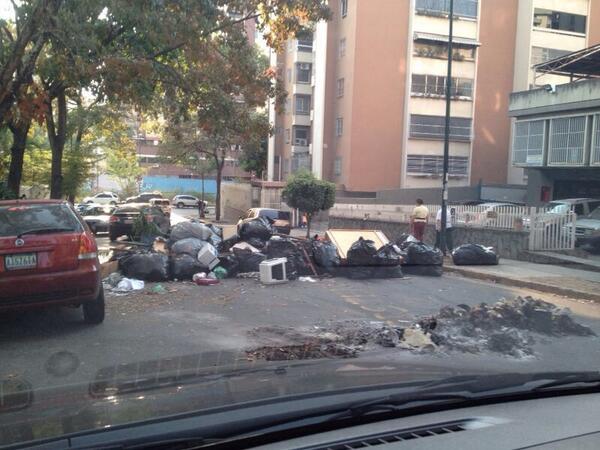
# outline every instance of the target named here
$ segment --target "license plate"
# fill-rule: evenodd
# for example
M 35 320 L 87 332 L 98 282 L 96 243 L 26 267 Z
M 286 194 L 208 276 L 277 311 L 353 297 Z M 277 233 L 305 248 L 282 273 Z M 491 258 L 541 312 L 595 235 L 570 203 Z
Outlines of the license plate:
M 123 223 L 126 224 L 133 224 L 133 219 L 123 219 Z
M 4 265 L 7 270 L 14 270 L 31 268 L 35 268 L 37 265 L 37 253 L 24 253 L 22 254 L 6 255 L 4 258 Z

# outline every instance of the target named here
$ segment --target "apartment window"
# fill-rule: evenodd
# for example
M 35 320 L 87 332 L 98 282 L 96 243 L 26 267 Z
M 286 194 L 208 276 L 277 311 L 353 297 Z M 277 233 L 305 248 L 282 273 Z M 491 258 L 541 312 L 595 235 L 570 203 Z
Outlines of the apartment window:
M 416 0 L 416 6 L 415 6 L 417 13 L 429 15 L 445 15 L 449 14 L 450 6 L 450 0 Z M 477 18 L 478 0 L 454 0 L 453 11 L 454 15 L 464 17 L 473 18 Z
M 312 63 L 296 63 L 296 83 L 311 83 L 312 67 Z
M 290 143 L 290 130 L 289 128 L 285 130 L 285 143 L 288 144 Z
M 337 119 L 336 117 L 336 136 L 340 137 L 343 133 L 343 119 L 342 117 L 338 117 Z
M 338 97 L 342 97 L 344 94 L 344 89 L 345 79 L 343 78 L 339 78 L 337 81 L 337 95 Z
M 441 97 L 445 96 L 446 88 L 446 76 L 444 76 L 412 74 L 411 93 L 416 95 L 431 96 L 436 96 Z M 451 95 L 455 97 L 463 97 L 472 98 L 473 84 L 473 80 L 464 78 L 459 78 L 453 77 L 451 81 Z
M 586 121 L 586 116 L 573 117 L 552 119 L 551 124 L 550 143 L 549 147 L 548 162 L 549 165 L 580 165 L 584 163 L 584 152 Z
M 292 71 L 289 67 L 287 70 L 287 77 L 288 83 L 291 83 L 292 81 Z
M 310 127 L 306 126 L 293 126 L 293 145 L 298 146 L 308 146 L 310 142 Z
M 296 35 L 297 41 L 297 50 L 301 52 L 312 52 L 313 42 L 313 37 L 312 32 L 305 31 L 299 33 Z
M 342 38 L 339 42 L 339 56 L 340 58 L 345 56 L 346 52 L 346 38 Z
M 410 117 L 410 137 L 415 138 L 438 139 L 444 139 L 445 129 L 445 116 L 436 116 L 412 114 Z M 456 141 L 471 141 L 471 118 L 462 118 L 452 117 L 450 120 L 450 139 Z
M 430 41 L 420 41 L 413 44 L 414 51 L 413 52 L 414 56 L 441 59 L 447 59 L 448 49 L 447 43 Z M 476 47 L 470 45 L 460 44 L 453 44 L 453 52 L 452 59 L 455 61 L 474 60 L 475 57 Z
M 594 117 L 594 131 L 592 152 L 591 159 L 591 165 L 600 165 L 600 114 L 596 114 Z
M 555 11 L 541 8 L 535 8 L 534 13 L 533 25 L 537 27 L 585 34 L 586 30 L 586 16 L 559 11 Z
M 309 115 L 311 106 L 311 95 L 294 95 L 295 105 L 295 114 L 302 115 Z
M 545 122 L 541 120 L 534 121 L 516 122 L 514 130 L 512 155 L 513 163 L 517 165 L 542 165 L 543 161 Z
M 407 173 L 415 175 L 428 175 L 439 176 L 443 175 L 443 156 L 439 155 L 407 155 Z M 449 160 L 448 172 L 450 176 L 461 177 L 466 177 L 468 174 L 469 157 L 451 156 L 450 155 Z
M 296 154 L 292 157 L 291 164 L 291 169 L 292 173 L 302 170 L 311 170 L 311 163 L 312 159 L 310 154 L 305 153 L 303 154 Z
M 346 17 L 348 12 L 348 0 L 342 0 L 340 1 L 341 17 Z
M 342 172 L 342 160 L 339 156 L 334 159 L 334 175 L 336 176 L 340 176 Z
M 549 48 L 539 47 L 533 46 L 531 53 L 531 64 L 534 65 L 540 64 L 545 62 L 551 60 L 558 58 L 570 53 L 570 51 Z

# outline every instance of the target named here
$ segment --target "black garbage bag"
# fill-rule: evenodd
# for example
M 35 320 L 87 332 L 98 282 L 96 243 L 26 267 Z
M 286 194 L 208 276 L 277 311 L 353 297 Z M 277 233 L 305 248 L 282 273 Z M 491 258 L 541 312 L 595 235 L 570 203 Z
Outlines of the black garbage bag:
M 207 245 L 207 242 L 196 238 L 186 238 L 176 241 L 171 247 L 171 252 L 176 255 L 186 254 L 194 258 L 196 258 L 200 250 Z
M 443 265 L 443 256 L 441 251 L 421 242 L 411 242 L 406 248 L 406 257 L 403 263 L 405 265 Z
M 443 265 L 401 265 L 402 269 L 405 275 L 424 276 L 437 277 L 441 277 L 443 274 Z
M 340 259 L 337 252 L 337 247 L 332 242 L 328 241 L 313 241 L 313 257 L 315 262 L 318 266 L 328 268 L 338 266 L 340 265 Z
M 260 250 L 262 250 L 265 246 L 265 241 L 264 241 L 259 238 L 250 238 L 245 241 L 245 242 L 257 249 Z
M 456 248 L 452 253 L 453 261 L 455 265 L 497 265 L 499 262 L 499 258 L 492 248 L 476 244 L 465 244 Z
M 412 243 L 420 242 L 415 238 L 415 237 L 410 234 L 406 233 L 404 233 L 397 239 L 396 244 L 401 250 L 406 250 L 408 246 Z
M 285 257 L 287 259 L 286 268 L 287 278 L 291 280 L 297 278 L 298 275 L 312 275 L 312 271 L 304 256 L 301 245 L 296 243 L 289 239 L 275 237 L 266 242 L 264 249 L 264 253 L 268 259 L 281 258 Z
M 196 222 L 180 222 L 172 227 L 169 240 L 170 247 L 177 241 L 188 238 L 195 238 L 206 241 L 214 234 L 210 227 L 204 224 Z
M 119 259 L 119 268 L 126 277 L 147 281 L 166 281 L 169 277 L 169 260 L 168 256 L 162 253 L 133 253 Z
M 219 255 L 219 266 L 227 270 L 227 277 L 235 277 L 240 271 L 240 266 L 238 258 L 233 254 L 229 253 L 227 254 L 223 254 Z
M 375 258 L 377 265 L 384 266 L 395 266 L 400 264 L 402 260 L 401 256 L 394 248 L 394 244 L 388 243 L 380 248 L 376 253 Z
M 200 272 L 204 272 L 205 268 L 201 265 L 196 258 L 191 256 L 188 254 L 180 254 L 171 257 L 170 264 L 171 278 L 179 280 L 191 280 L 194 274 Z
M 364 266 L 377 265 L 377 260 L 376 256 L 377 252 L 377 248 L 372 240 L 366 240 L 361 237 L 350 247 L 347 253 L 347 265 Z
M 222 228 L 217 226 L 213 224 L 208 224 L 210 225 L 207 225 L 213 232 L 215 234 L 221 238 L 223 237 L 223 232 Z
M 253 252 L 247 249 L 234 249 L 234 254 L 239 264 L 239 273 L 258 272 L 260 263 L 268 258 L 262 253 L 257 252 Z
M 221 244 L 219 247 L 220 251 L 224 252 L 228 252 L 231 248 L 232 247 L 239 242 L 240 242 L 240 237 L 236 234 L 226 239 L 222 240 Z
M 213 245 L 216 249 L 221 249 L 222 239 L 219 235 L 216 234 L 212 234 L 207 240 L 207 242 Z
M 399 266 L 339 266 L 331 268 L 331 275 L 339 277 L 343 277 L 355 280 L 369 280 L 378 279 L 403 278 L 403 269 Z
M 273 233 L 273 229 L 271 223 L 267 219 L 262 217 L 259 217 L 252 220 L 243 223 L 240 228 L 239 233 L 241 240 L 247 241 L 249 239 L 253 238 L 257 238 L 263 241 L 269 240 Z

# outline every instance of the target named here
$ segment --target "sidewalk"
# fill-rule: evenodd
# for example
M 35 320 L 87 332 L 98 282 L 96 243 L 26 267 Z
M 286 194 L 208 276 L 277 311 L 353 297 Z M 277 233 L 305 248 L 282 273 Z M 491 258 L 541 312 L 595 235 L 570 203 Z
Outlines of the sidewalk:
M 451 261 L 446 260 L 444 268 L 447 273 L 456 273 L 471 278 L 492 281 L 514 287 L 521 287 L 571 297 L 577 299 L 585 299 L 600 302 L 600 273 L 596 272 L 575 269 L 553 265 L 539 264 L 501 258 L 499 266 L 454 266 Z

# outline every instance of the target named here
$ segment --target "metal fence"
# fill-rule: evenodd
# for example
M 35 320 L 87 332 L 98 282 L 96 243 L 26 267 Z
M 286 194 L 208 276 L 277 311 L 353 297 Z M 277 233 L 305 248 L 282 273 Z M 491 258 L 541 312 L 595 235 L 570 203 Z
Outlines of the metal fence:
M 575 226 L 576 214 L 570 211 L 564 214 L 551 214 L 543 213 L 532 216 L 530 226 L 529 249 L 533 251 L 541 251 L 564 250 L 574 249 L 576 237 L 575 234 L 576 228 Z

